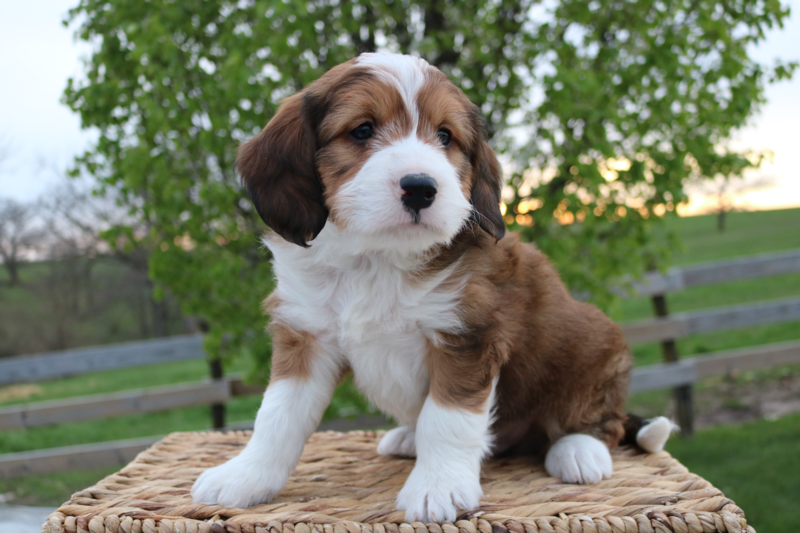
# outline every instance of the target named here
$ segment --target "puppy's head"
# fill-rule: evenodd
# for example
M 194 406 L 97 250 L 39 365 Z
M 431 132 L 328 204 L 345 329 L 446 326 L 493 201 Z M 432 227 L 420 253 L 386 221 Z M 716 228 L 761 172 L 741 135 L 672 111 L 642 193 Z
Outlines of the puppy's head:
M 392 54 L 364 54 L 327 72 L 320 79 L 284 101 L 263 132 L 240 147 L 236 166 L 260 216 L 274 231 L 288 241 L 305 247 L 329 222 L 341 232 L 366 237 L 377 246 L 401 239 L 424 249 L 438 243 L 447 243 L 471 220 L 498 240 L 506 232 L 499 209 L 501 169 L 493 152 L 486 142 L 481 113 L 441 72 L 419 58 Z

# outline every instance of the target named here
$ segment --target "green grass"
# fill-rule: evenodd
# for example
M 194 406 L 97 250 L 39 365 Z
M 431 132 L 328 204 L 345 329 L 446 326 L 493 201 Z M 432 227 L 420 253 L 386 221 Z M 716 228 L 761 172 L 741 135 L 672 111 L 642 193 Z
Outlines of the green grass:
M 707 479 L 742 507 L 749 522 L 757 531 L 776 533 L 796 531 L 800 512 L 800 416 L 796 414 L 773 421 L 761 420 L 739 425 L 716 427 L 696 432 L 692 439 L 672 438 L 667 449 L 693 472 Z M 669 221 L 672 228 L 679 233 L 685 249 L 674 257 L 675 266 L 800 248 L 800 209 L 787 210 L 730 214 L 726 233 L 716 233 L 714 216 L 694 217 Z M 697 287 L 668 295 L 667 299 L 671 313 L 795 296 L 800 296 L 800 273 Z M 791 322 L 693 336 L 677 341 L 681 356 L 700 356 L 704 353 L 769 343 L 800 339 L 800 322 Z M 628 410 L 647 416 L 663 413 L 672 391 L 640 392 L 629 399 Z M 645 297 L 622 301 L 614 316 L 622 322 L 652 317 L 651 301 Z M 658 344 L 645 344 L 632 347 L 637 365 L 651 364 L 662 359 Z M 738 380 L 769 379 L 798 369 L 777 368 L 743 374 Z M 695 386 L 698 393 L 713 385 L 713 379 Z
M 800 414 L 793 414 L 774 421 L 761 420 L 740 425 L 720 426 L 699 432 L 691 439 L 672 439 L 668 445 L 668 451 L 692 471 L 708 480 L 744 510 L 748 523 L 761 533 L 793 533 L 797 531 L 800 518 L 800 429 Z
M 41 391 L 22 398 L 0 400 L 0 406 L 9 405 L 18 403 L 43 401 L 92 394 L 109 393 L 139 387 L 151 387 L 184 382 L 203 380 L 209 376 L 208 364 L 203 360 L 192 360 L 188 361 L 118 370 L 114 370 L 76 376 L 40 383 Z M 234 367 L 233 371 L 239 370 Z
M 681 236 L 686 248 L 675 255 L 674 264 L 685 264 L 796 248 L 800 248 L 800 209 L 730 214 L 727 233 L 717 234 L 713 216 L 669 220 L 668 225 Z M 164 412 L 14 431 L 0 432 L 0 453 L 164 434 L 175 431 L 208 429 L 211 415 L 207 406 Z M 39 384 L 41 390 L 28 396 L 0 400 L 0 405 L 53 399 L 200 380 L 208 376 L 207 366 L 202 360 L 106 372 L 68 378 Z M 670 312 L 675 312 L 800 295 L 800 274 L 700 287 L 669 295 Z M 15 492 L 17 504 L 55 505 L 67 499 L 71 493 L 91 484 L 109 471 L 73 472 L 0 481 L 0 493 Z M 800 338 L 800 323 L 796 322 L 694 336 L 681 340 L 678 345 L 681 356 Z M 744 491 L 750 482 L 762 474 L 758 461 L 770 461 L 760 447 L 751 447 L 741 453 L 752 453 L 754 460 L 741 463 L 752 469 L 737 477 L 727 478 L 713 470 L 708 478 L 728 493 L 727 485 Z M 727 445 L 727 433 L 715 429 L 698 433 L 694 441 L 675 441 L 671 445 L 694 471 L 691 446 Z M 629 404 L 631 410 L 646 415 L 663 413 L 669 391 L 653 391 L 635 395 Z M 325 417 L 352 413 L 365 405 L 350 386 L 341 387 Z M 652 317 L 649 300 L 638 298 L 621 302 L 613 314 L 618 321 L 629 321 Z M 253 420 L 260 401 L 258 397 L 234 398 L 227 406 L 227 421 Z M 635 361 L 640 365 L 659 361 L 661 357 L 658 344 L 634 346 Z M 22 294 L 0 287 L 0 317 L 10 312 L 8 304 L 21 305 Z M 785 479 L 774 485 L 800 502 L 800 491 L 783 469 Z M 762 425 L 750 424 L 730 429 L 743 439 L 756 438 Z M 750 516 L 770 514 L 758 499 L 740 502 Z M 248 363 L 238 361 L 226 368 L 227 372 L 243 371 Z M 33 276 L 43 265 L 32 265 L 25 276 Z M 782 428 L 784 423 L 764 423 L 765 428 Z M 769 486 L 764 486 L 765 500 L 769 500 Z M 794 421 L 794 434 L 796 441 L 798 424 Z M 100 328 L 108 335 L 107 323 Z M 705 475 L 700 467 L 696 472 Z M 781 470 L 774 471 L 780 478 Z
M 668 228 L 677 231 L 681 238 L 684 248 L 673 256 L 673 265 L 681 265 L 791 249 L 800 247 L 800 208 L 768 211 L 738 212 L 729 214 L 726 231 L 722 233 L 716 232 L 716 217 L 712 215 L 694 217 L 669 219 Z
M 115 472 L 119 467 L 104 468 L 30 476 L 23 478 L 0 479 L 0 494 L 14 493 L 13 504 L 49 507 L 56 508 L 69 499 L 70 495 L 93 485 L 103 478 Z

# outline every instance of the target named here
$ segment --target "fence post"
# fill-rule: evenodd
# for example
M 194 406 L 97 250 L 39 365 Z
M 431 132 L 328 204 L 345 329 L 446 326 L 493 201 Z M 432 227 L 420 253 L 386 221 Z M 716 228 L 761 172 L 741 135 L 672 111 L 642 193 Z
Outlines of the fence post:
M 215 403 L 210 405 L 211 411 L 211 421 L 213 429 L 221 429 L 225 427 L 225 403 Z M 224 371 L 221 358 L 219 354 L 215 356 L 209 354 L 209 369 L 212 380 L 217 381 L 224 379 Z M 208 323 L 201 318 L 198 322 L 198 329 L 205 335 L 210 329 Z
M 217 429 L 221 429 L 225 427 L 225 403 L 215 403 L 211 405 L 212 428 Z M 224 379 L 224 372 L 222 363 L 220 358 L 213 358 L 209 362 L 211 378 L 216 381 Z
M 673 389 L 676 406 L 676 412 L 679 426 L 683 437 L 690 437 L 693 433 L 693 412 L 692 385 L 683 385 Z M 677 362 L 679 358 L 676 343 L 674 339 L 669 339 L 661 342 L 663 358 L 667 362 Z M 657 317 L 665 317 L 669 314 L 665 295 L 659 294 L 653 296 L 652 301 L 655 313 Z

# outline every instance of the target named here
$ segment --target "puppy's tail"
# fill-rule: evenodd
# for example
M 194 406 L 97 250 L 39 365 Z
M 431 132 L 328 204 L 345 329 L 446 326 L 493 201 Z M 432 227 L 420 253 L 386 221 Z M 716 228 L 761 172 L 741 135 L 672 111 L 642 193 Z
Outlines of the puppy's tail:
M 678 431 L 678 427 L 666 417 L 660 416 L 649 419 L 644 419 L 636 415 L 628 414 L 628 418 L 624 424 L 625 434 L 621 444 L 631 445 L 635 445 L 647 452 L 653 453 L 662 451 L 670 435 L 674 431 Z

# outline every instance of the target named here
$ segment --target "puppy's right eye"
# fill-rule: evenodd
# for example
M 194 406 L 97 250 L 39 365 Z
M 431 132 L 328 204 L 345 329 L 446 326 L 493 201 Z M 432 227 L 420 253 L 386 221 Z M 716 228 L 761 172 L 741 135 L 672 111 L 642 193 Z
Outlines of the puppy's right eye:
M 350 134 L 353 139 L 359 142 L 363 142 L 367 140 L 372 137 L 374 132 L 372 124 L 368 123 L 364 123 L 352 130 Z

